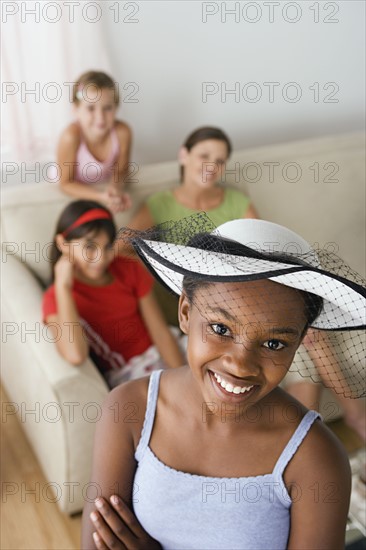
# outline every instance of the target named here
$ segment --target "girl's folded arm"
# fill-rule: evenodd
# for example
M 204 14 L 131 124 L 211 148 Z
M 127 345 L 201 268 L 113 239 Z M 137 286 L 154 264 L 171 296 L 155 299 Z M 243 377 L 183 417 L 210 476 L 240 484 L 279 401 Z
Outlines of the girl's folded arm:
M 84 333 L 75 301 L 72 293 L 74 266 L 72 260 L 72 254 L 64 252 L 54 266 L 55 284 L 54 288 L 57 307 L 57 313 L 53 316 L 47 316 L 46 323 L 56 323 L 56 325 L 52 325 L 59 333 L 56 342 L 57 348 L 59 352 L 66 360 L 75 365 L 79 365 L 83 363 L 87 357 L 89 352 L 89 345 Z M 65 244 L 60 244 L 63 240 L 63 236 L 59 235 L 55 238 L 63 248 Z
M 146 378 L 120 385 L 109 393 L 103 405 L 101 417 L 97 423 L 94 444 L 92 474 L 89 486 L 91 491 L 84 491 L 85 499 L 82 522 L 82 549 L 96 548 L 93 539 L 93 532 L 97 531 L 90 517 L 91 512 L 96 511 L 94 500 L 98 497 L 102 497 L 107 503 L 112 495 L 119 495 L 132 511 L 133 482 L 136 469 L 136 462 L 134 457 L 135 449 L 141 433 L 145 411 L 148 380 Z
M 128 227 L 133 230 L 145 230 L 155 225 L 147 204 L 145 202 L 138 210 L 136 214 L 133 216 L 132 220 L 128 223 Z M 128 256 L 138 258 L 138 257 L 133 247 L 127 240 L 128 239 L 117 238 L 115 245 L 115 251 L 116 255 Z
M 70 363 L 76 366 L 80 365 L 87 359 L 89 352 L 89 345 L 83 331 L 79 318 L 77 318 L 73 321 L 68 320 L 64 321 L 61 321 L 59 315 L 53 314 L 46 317 L 46 323 L 51 332 L 56 344 L 57 349 L 60 355 Z
M 131 220 L 128 225 L 130 229 L 137 230 L 145 230 L 155 225 L 155 223 L 150 211 L 148 204 L 145 202 L 138 210 Z
M 259 219 L 259 216 L 257 211 L 253 205 L 254 204 L 250 203 L 243 217 L 245 218 L 252 219 Z
M 303 550 L 304 548 L 314 550 L 343 550 L 345 543 L 345 534 L 351 487 L 351 476 L 349 463 L 347 455 L 341 444 L 326 426 L 317 423 L 310 431 L 285 473 L 285 482 L 292 487 L 291 525 L 288 546 L 288 550 Z
M 129 174 L 128 170 L 129 166 L 130 155 L 132 143 L 132 132 L 129 126 L 124 123 L 119 121 L 116 125 L 116 129 L 117 133 L 119 139 L 120 147 L 119 155 L 117 161 L 117 165 L 111 184 L 115 186 L 117 189 L 122 190 L 125 186 Z

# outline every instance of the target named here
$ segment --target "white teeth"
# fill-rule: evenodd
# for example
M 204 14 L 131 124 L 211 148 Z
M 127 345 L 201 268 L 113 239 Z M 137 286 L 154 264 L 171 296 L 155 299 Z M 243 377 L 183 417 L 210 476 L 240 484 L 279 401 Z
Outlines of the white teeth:
M 215 378 L 218 382 L 227 392 L 236 394 L 243 393 L 244 393 L 250 390 L 253 386 L 244 387 L 238 386 L 234 386 L 230 383 L 221 378 L 219 374 L 213 373 Z

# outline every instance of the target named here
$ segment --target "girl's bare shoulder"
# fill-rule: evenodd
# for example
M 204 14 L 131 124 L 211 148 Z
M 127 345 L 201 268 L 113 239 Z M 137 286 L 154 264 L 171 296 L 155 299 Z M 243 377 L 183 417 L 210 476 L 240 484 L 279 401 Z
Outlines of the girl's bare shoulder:
M 144 377 L 139 379 L 123 383 L 118 386 L 109 392 L 103 404 L 103 416 L 106 420 L 106 428 L 120 430 L 121 427 L 129 432 L 136 444 L 140 437 L 144 421 L 146 410 L 148 389 L 150 377 Z
M 104 408 L 110 407 L 112 403 L 117 403 L 121 405 L 133 404 L 138 407 L 144 417 L 146 410 L 148 390 L 151 377 L 150 375 L 141 378 L 123 383 L 119 385 L 110 391 L 103 405 Z M 187 366 L 174 369 L 166 369 L 161 374 L 159 384 L 159 397 L 160 395 L 160 387 L 165 385 L 167 379 L 170 383 L 170 379 L 177 380 L 178 388 L 181 375 L 187 370 Z M 161 379 L 164 382 L 161 384 Z
M 131 139 L 132 135 L 132 131 L 129 125 L 126 123 L 120 120 L 116 120 L 115 123 L 114 127 L 117 133 L 118 137 L 125 139 Z
M 144 407 L 146 408 L 147 394 L 150 380 L 150 376 L 145 376 L 145 377 L 123 383 L 111 390 L 106 399 L 104 406 L 110 406 L 111 401 L 124 405 L 130 403 L 136 404 L 139 408 Z
M 329 465 L 332 461 L 333 466 L 343 468 L 348 461 L 347 453 L 339 440 L 332 432 L 320 418 L 313 422 L 302 442 L 290 463 L 292 469 L 298 466 L 302 469 L 304 465 L 312 463 L 315 459 L 325 465 Z M 273 394 L 263 406 L 263 411 L 268 410 L 267 416 L 280 431 L 287 434 L 285 439 L 289 439 L 301 423 L 303 419 L 308 412 L 307 408 L 294 398 L 281 389 L 277 388 Z M 270 418 L 270 412 L 272 409 L 272 418 Z
M 346 472 L 349 471 L 349 462 L 347 453 L 345 448 L 339 440 L 323 421 L 317 420 L 312 425 L 302 443 L 298 453 L 295 456 L 293 463 L 295 467 L 301 468 L 307 464 L 313 467 L 316 462 L 318 471 L 326 470 L 336 472 L 337 470 Z
M 70 124 L 62 131 L 60 138 L 60 144 L 71 146 L 72 145 L 77 146 L 80 144 L 81 138 L 81 134 L 79 125 L 75 122 L 74 122 Z
M 121 400 L 123 400 L 127 397 L 132 397 L 140 401 L 142 399 L 146 396 L 150 378 L 150 376 L 146 376 L 135 380 L 128 381 L 121 384 L 112 389 L 109 395 Z
M 306 478 L 310 484 L 316 480 L 325 479 L 335 479 L 341 475 L 346 484 L 349 474 L 349 460 L 344 446 L 323 421 L 319 418 L 313 422 L 291 460 L 285 472 L 285 478 L 296 480 L 298 479 L 305 483 Z M 293 434 L 308 411 L 302 404 L 281 390 L 283 396 L 280 401 L 281 420 L 288 426 L 292 426 L 291 430 Z

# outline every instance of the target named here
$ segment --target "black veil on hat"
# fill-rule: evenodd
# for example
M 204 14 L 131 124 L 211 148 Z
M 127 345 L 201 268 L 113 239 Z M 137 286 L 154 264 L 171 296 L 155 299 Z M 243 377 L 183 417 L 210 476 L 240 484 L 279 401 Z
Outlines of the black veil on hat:
M 317 370 L 305 349 L 301 345 L 291 369 L 318 382 L 321 370 L 323 383 L 346 397 L 360 397 L 366 394 L 364 371 L 366 311 L 366 298 L 365 281 L 335 254 L 323 250 L 315 251 L 307 242 L 294 232 L 277 224 L 263 220 L 243 219 L 230 221 L 216 228 L 205 213 L 199 213 L 176 222 L 167 222 L 145 231 L 136 231 L 125 228 L 120 231 L 119 237 L 129 242 L 154 276 L 175 294 L 180 295 L 183 289 L 184 279 L 197 282 L 197 286 L 223 282 L 248 282 L 266 279 L 322 299 L 320 311 L 309 326 L 320 334 L 314 345 L 317 352 Z M 216 296 L 219 287 L 215 285 Z

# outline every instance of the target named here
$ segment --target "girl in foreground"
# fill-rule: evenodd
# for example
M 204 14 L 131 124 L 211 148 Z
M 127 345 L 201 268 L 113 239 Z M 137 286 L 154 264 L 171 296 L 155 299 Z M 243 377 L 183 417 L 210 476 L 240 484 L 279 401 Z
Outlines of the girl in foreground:
M 170 289 L 180 295 L 179 308 L 180 327 L 188 336 L 188 367 L 153 373 L 150 377 L 121 385 L 108 395 L 96 433 L 92 479 L 100 497 L 84 506 L 82 548 L 257 549 L 343 549 L 350 492 L 350 471 L 347 457 L 341 445 L 320 420 L 317 412 L 308 410 L 278 387 L 290 367 L 296 351 L 308 328 L 345 330 L 348 335 L 364 323 L 365 308 L 364 289 L 357 283 L 326 270 L 308 244 L 295 233 L 275 224 L 258 220 L 233 220 L 209 233 L 201 215 L 135 238 L 133 243 L 141 258 Z M 278 243 L 281 250 L 295 249 L 298 253 L 284 256 L 266 252 L 270 242 Z M 346 371 L 341 371 L 333 381 L 337 392 L 344 391 Z M 133 417 L 126 418 L 126 403 L 133 404 Z M 359 395 L 362 384 L 354 380 L 354 394 Z
M 152 294 L 153 279 L 139 261 L 126 257 L 116 256 L 114 245 L 116 231 L 111 213 L 99 203 L 81 200 L 70 203 L 61 214 L 57 224 L 52 251 L 52 269 L 54 282 L 45 293 L 43 299 L 43 318 L 54 334 L 58 351 L 66 360 L 75 365 L 81 365 L 90 354 L 111 387 L 123 381 L 141 376 L 163 366 L 176 367 L 183 365 L 185 361 L 171 332 L 165 322 Z
M 95 200 L 104 204 L 114 213 L 120 212 L 131 206 L 130 196 L 124 192 L 124 185 L 127 175 L 131 144 L 131 130 L 127 124 L 115 118 L 119 103 L 119 94 L 117 85 L 110 76 L 102 72 L 90 71 L 81 75 L 74 85 L 72 99 L 76 121 L 69 125 L 61 135 L 58 146 L 57 159 L 61 174 L 60 184 L 63 191 L 75 198 Z M 107 185 L 102 189 L 95 186 L 101 182 Z

